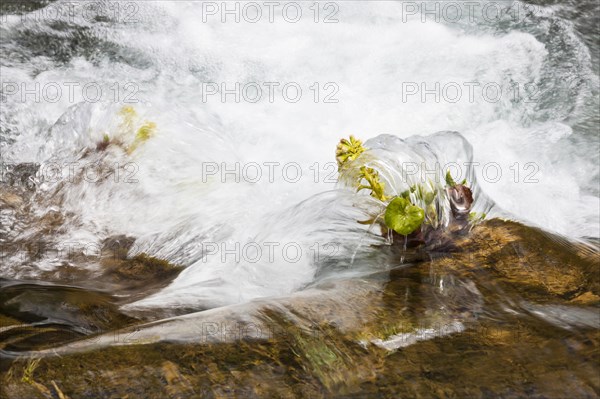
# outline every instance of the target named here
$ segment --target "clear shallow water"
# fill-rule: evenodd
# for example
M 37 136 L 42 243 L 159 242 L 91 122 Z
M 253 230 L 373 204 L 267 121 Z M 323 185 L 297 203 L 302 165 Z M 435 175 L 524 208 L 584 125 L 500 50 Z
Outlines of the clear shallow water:
M 57 102 L 20 101 L 20 95 L 8 96 L 2 108 L 2 154 L 4 161 L 63 165 L 62 176 L 68 175 L 68 162 L 104 162 L 124 166 L 118 181 L 39 183 L 40 201 L 34 212 L 41 216 L 51 205 L 65 214 L 64 228 L 51 239 L 56 243 L 77 242 L 94 250 L 107 236 L 124 235 L 136 238 L 134 254 L 141 251 L 188 267 L 170 286 L 139 304 L 146 306 L 215 306 L 293 292 L 309 284 L 320 267 L 312 255 L 329 251 L 339 261 L 353 259 L 361 248 L 381 240 L 354 222 L 359 216 L 350 204 L 355 200 L 334 192 L 333 149 L 341 136 L 354 134 L 365 140 L 386 132 L 402 138 L 445 130 L 461 131 L 473 147 L 474 172 L 483 191 L 513 217 L 574 238 L 598 236 L 598 81 L 589 47 L 568 16 L 575 6 L 567 4 L 539 6 L 528 16 L 522 2 L 510 3 L 521 11 L 517 18 L 486 19 L 478 12 L 457 22 L 422 20 L 420 15 L 407 15 L 404 4 L 393 2 L 341 2 L 335 16 L 339 23 L 315 23 L 311 17 L 292 24 L 277 14 L 274 23 L 222 23 L 217 16 L 199 24 L 201 2 L 139 2 L 131 9 L 133 18 L 84 15 L 53 19 L 4 14 L 1 34 L 3 82 L 59 84 L 64 92 Z M 86 101 L 80 89 L 69 100 L 65 82 L 97 83 L 113 97 L 115 81 L 120 98 L 136 98 L 137 127 L 147 121 L 156 123 L 156 134 L 132 155 L 115 149 L 99 155 L 83 155 L 84 148 L 95 148 L 105 133 L 118 138 L 123 103 Z M 295 82 L 304 90 L 298 103 L 287 102 L 278 87 L 273 100 L 221 102 L 218 95 L 205 99 L 208 82 L 246 83 Z M 235 256 L 222 257 L 224 249 L 258 243 L 264 255 L 269 242 L 300 247 L 304 254 L 294 263 L 277 250 L 273 262 L 236 262 Z M 452 93 L 440 91 L 441 99 L 406 94 L 409 88 L 434 85 L 460 87 L 464 95 L 456 102 Z M 477 89 L 471 100 L 466 84 L 475 83 L 503 88 L 499 101 Z M 54 269 L 64 259 L 49 256 L 41 259 L 30 271 Z M 207 178 L 207 167 L 224 162 L 241 170 L 225 175 L 222 169 Z M 242 169 L 251 162 L 261 165 L 261 178 L 255 183 Z M 3 266 L 7 277 L 24 277 L 11 264 Z M 314 102 L 314 82 L 320 84 L 320 101 Z M 278 162 L 271 179 L 265 163 Z M 201 257 L 213 248 L 219 249 L 213 258 Z M 32 235 L 35 225 L 15 234 Z M 304 15 L 314 15 L 305 4 Z M 295 164 L 283 174 L 283 165 Z

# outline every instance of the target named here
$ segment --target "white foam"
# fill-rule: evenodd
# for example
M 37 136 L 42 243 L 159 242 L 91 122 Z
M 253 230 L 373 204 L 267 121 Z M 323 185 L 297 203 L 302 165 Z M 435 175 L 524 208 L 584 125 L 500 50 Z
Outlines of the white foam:
M 506 94 L 497 102 L 486 101 L 480 94 L 472 102 L 465 93 L 458 102 L 403 99 L 402 82 L 434 83 L 497 82 L 507 91 L 512 83 L 538 83 L 545 76 L 550 53 L 546 45 L 524 30 L 495 34 L 489 30 L 464 30 L 457 25 L 414 20 L 402 22 L 399 2 L 340 2 L 339 24 L 315 24 L 309 17 L 293 25 L 278 18 L 275 23 L 222 24 L 215 18 L 206 23 L 198 23 L 200 2 L 153 2 L 139 4 L 147 23 L 135 25 L 115 24 L 106 26 L 96 34 L 128 48 L 129 53 L 139 52 L 150 67 L 103 60 L 94 64 L 80 57 L 33 76 L 25 65 L 3 68 L 3 76 L 35 82 L 136 82 L 140 85 L 138 113 L 158 126 L 156 135 L 130 157 L 118 152 L 110 155 L 115 162 L 137 164 L 136 184 L 115 183 L 66 185 L 62 207 L 78 217 L 69 230 L 70 237 L 88 237 L 90 232 L 98 241 L 115 233 L 137 236 L 136 248 L 190 266 L 170 287 L 146 302 L 151 305 L 198 303 L 226 304 L 290 292 L 310 282 L 316 268 L 312 261 L 290 263 L 281 259 L 268 265 L 200 260 L 202 242 L 249 244 L 256 239 L 299 242 L 305 250 L 316 242 L 323 244 L 340 240 L 339 231 L 325 229 L 320 221 L 298 219 L 296 225 L 288 226 L 289 209 L 311 196 L 334 188 L 321 177 L 315 184 L 312 166 L 317 162 L 322 166 L 334 161 L 334 147 L 340 137 L 353 134 L 365 140 L 387 132 L 404 138 L 416 134 L 426 135 L 443 129 L 463 132 L 473 145 L 475 160 L 483 164 L 494 162 L 502 167 L 503 179 L 492 184 L 479 173 L 479 182 L 495 201 L 517 217 L 570 236 L 598 236 L 598 198 L 587 192 L 598 167 L 580 155 L 569 160 L 560 152 L 573 133 L 560 114 L 554 120 L 530 103 L 513 101 Z M 105 131 L 114 128 L 118 107 L 87 103 L 49 133 L 45 133 L 70 106 L 62 100 L 53 104 L 41 102 L 28 108 L 9 100 L 6 113 L 14 118 L 22 136 L 8 150 L 18 160 L 74 160 L 83 146 L 93 147 Z M 275 102 L 241 103 L 202 102 L 201 82 L 237 82 L 297 82 L 304 90 L 302 99 L 294 104 L 284 101 L 278 92 Z M 294 161 L 302 167 L 303 179 L 291 184 L 278 173 L 273 183 L 264 178 L 257 183 L 201 179 L 202 162 L 256 163 Z M 309 85 L 333 82 L 339 87 L 338 103 L 314 103 Z M 522 170 L 519 182 L 508 177 L 514 163 L 538 165 L 537 184 L 522 182 L 528 170 Z M 582 75 L 589 69 L 589 55 L 582 46 L 580 59 L 570 60 Z M 322 210 L 314 208 L 302 215 L 321 214 Z M 587 83 L 597 92 L 597 79 Z M 323 217 L 333 226 L 341 221 Z

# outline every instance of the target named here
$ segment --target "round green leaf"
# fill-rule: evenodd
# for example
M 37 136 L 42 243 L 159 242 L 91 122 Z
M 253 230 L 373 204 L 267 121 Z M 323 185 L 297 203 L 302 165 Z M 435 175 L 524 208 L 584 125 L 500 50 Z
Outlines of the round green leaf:
M 385 214 L 385 224 L 390 228 L 402 235 L 408 235 L 418 229 L 424 221 L 424 211 L 419 207 L 414 205 L 407 199 L 400 197 L 396 197 L 387 206 Z

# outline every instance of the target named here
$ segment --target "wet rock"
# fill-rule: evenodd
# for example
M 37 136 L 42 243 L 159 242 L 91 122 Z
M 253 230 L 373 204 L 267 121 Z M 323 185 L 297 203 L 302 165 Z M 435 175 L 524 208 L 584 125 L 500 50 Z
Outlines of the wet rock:
M 7 328 L 0 332 L 0 348 L 8 350 L 25 350 L 33 348 L 42 348 L 54 345 L 59 342 L 68 342 L 92 334 L 116 329 L 131 324 L 137 320 L 123 314 L 118 310 L 114 299 L 108 294 L 81 289 L 73 287 L 49 285 L 19 284 L 5 284 L 0 289 L 0 307 L 1 317 L 11 322 L 11 328 Z
M 592 293 L 588 291 L 576 297 L 571 300 L 572 303 L 581 304 L 600 304 L 600 296 Z
M 107 396 L 161 398 L 176 392 L 183 397 L 353 397 L 499 397 L 516 398 L 531 395 L 550 398 L 577 397 L 594 397 L 598 387 L 595 366 L 585 360 L 592 356 L 599 343 L 597 336 L 587 335 L 588 343 L 578 347 L 563 342 L 566 336 L 568 341 L 577 340 L 577 335 L 551 328 L 542 333 L 533 326 L 499 328 L 488 323 L 480 329 L 420 342 L 393 353 L 378 350 L 366 350 L 359 345 L 338 335 L 321 337 L 321 344 L 299 345 L 292 335 L 271 341 L 210 344 L 186 344 L 166 343 L 107 348 L 101 351 L 73 354 L 59 358 L 43 358 L 32 377 L 33 381 L 51 389 L 53 380 L 65 395 L 82 398 L 103 397 Z M 2 388 L 7 398 L 34 397 L 37 388 L 20 380 L 25 373 L 27 361 L 15 361 L 4 377 Z M 345 375 L 344 363 L 349 363 L 359 372 L 352 376 Z M 343 381 L 330 381 L 332 375 L 349 378 Z M 544 344 L 545 351 L 531 350 Z
M 13 164 L 7 163 L 2 163 L 2 174 L 0 177 L 3 184 L 10 187 L 27 190 L 35 190 L 35 177 L 40 167 L 40 165 L 36 163 L 17 163 Z
M 26 1 L 9 1 L 0 3 L 0 15 L 9 14 L 15 14 L 19 15 L 30 12 L 35 10 L 46 6 L 55 0 L 28 0 Z
M 154 289 L 165 286 L 183 270 L 183 267 L 171 264 L 167 261 L 155 258 L 142 253 L 130 259 L 119 259 L 120 253 L 113 257 L 103 259 L 101 263 L 104 269 L 103 278 L 108 278 L 121 286 L 123 290 L 131 290 L 137 288 L 144 287 L 144 291 L 147 295 L 150 291 L 146 290 Z
M 2 314 L 0 314 L 0 332 L 4 331 L 10 327 L 23 324 L 18 320 L 13 318 Z
M 0 281 L 0 321 L 6 320 L 6 324 L 21 325 L 17 328 L 0 330 L 0 348 L 6 348 L 15 351 L 38 349 L 79 339 L 90 335 L 113 330 L 139 322 L 139 318 L 148 319 L 144 315 L 133 317 L 122 312 L 117 306 L 125 300 L 132 300 L 147 295 L 166 285 L 183 269 L 167 262 L 142 254 L 129 259 L 122 259 L 114 255 L 103 260 L 104 269 L 101 274 L 93 270 L 64 265 L 42 274 L 41 278 L 45 281 L 77 282 L 81 287 L 47 283 L 38 284 L 34 282 L 26 283 L 8 280 Z
M 0 207 L 6 206 L 12 208 L 17 208 L 23 205 L 24 201 L 23 197 L 13 192 L 11 192 L 6 189 L 2 189 L 0 192 Z
M 129 251 L 135 242 L 135 238 L 123 235 L 119 235 L 110 237 L 103 241 L 102 246 L 102 256 L 105 258 L 114 258 L 124 260 L 127 258 L 128 251 Z
M 397 267 L 359 278 L 325 282 L 283 298 L 263 300 L 186 315 L 148 324 L 136 325 L 49 350 L 30 352 L 43 357 L 27 383 L 22 380 L 28 369 L 28 360 L 15 360 L 6 365 L 2 378 L 3 395 L 10 398 L 40 396 L 40 384 L 56 396 L 54 384 L 68 397 L 92 398 L 105 396 L 158 398 L 167 397 L 415 397 L 595 397 L 599 389 L 598 368 L 600 341 L 594 319 L 598 299 L 597 254 L 547 233 L 512 222 L 492 220 L 475 227 L 469 235 L 456 237 L 456 250 L 410 264 L 398 262 Z M 131 276 L 162 266 L 133 258 L 123 271 L 113 271 L 115 278 L 135 279 Z M 165 265 L 160 273 L 172 273 Z M 397 255 L 390 249 L 389 260 Z M 394 345 L 404 337 L 403 345 Z
M 550 295 L 567 299 L 571 299 L 588 290 L 597 295 L 600 291 L 600 279 L 597 266 L 600 262 L 600 254 L 582 257 L 578 247 L 562 238 L 548 233 L 540 229 L 525 226 L 515 222 L 495 220 L 491 220 L 475 227 L 469 236 L 465 238 L 458 244 L 461 249 L 453 258 L 444 262 L 445 266 L 452 268 L 461 265 L 493 271 L 497 282 L 505 282 L 514 287 L 521 287 L 520 291 L 535 296 L 545 296 Z

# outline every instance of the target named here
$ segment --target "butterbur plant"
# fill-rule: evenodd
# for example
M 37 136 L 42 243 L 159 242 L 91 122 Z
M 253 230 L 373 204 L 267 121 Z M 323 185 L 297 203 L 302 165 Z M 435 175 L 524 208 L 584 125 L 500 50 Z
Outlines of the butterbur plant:
M 428 184 L 416 184 L 410 187 L 410 189 L 406 190 L 400 194 L 400 197 L 404 198 L 410 201 L 412 196 L 416 202 L 422 206 L 425 212 L 425 217 L 424 222 L 433 226 L 431 227 L 437 228 L 439 222 L 438 217 L 438 213 L 435 199 L 437 198 L 438 192 L 433 182 L 429 181 Z
M 458 185 L 454 180 L 449 170 L 448 170 L 445 177 L 446 183 L 446 185 L 450 187 L 454 187 Z M 459 184 L 462 185 L 466 185 L 466 179 L 462 179 L 464 180 Z
M 398 196 L 391 198 L 385 195 L 385 185 L 380 179 L 379 174 L 375 169 L 362 165 L 359 170 L 357 185 L 357 191 L 369 190 L 371 196 L 387 204 L 384 220 L 386 226 L 400 234 L 407 236 L 417 230 L 423 224 L 425 213 L 423 209 L 415 205 L 410 201 L 409 196 Z M 348 139 L 341 139 L 336 149 L 336 156 L 339 170 L 343 169 L 348 163 L 354 161 L 366 150 L 361 141 L 352 136 Z
M 135 137 L 134 142 L 128 147 L 127 152 L 130 154 L 141 144 L 145 142 L 155 134 L 156 124 L 153 122 L 146 121 L 137 131 Z
M 140 121 L 137 113 L 134 107 L 130 106 L 125 106 L 120 109 L 118 114 L 121 119 L 117 132 L 111 137 L 108 133 L 104 133 L 102 141 L 98 142 L 96 148 L 101 151 L 105 150 L 109 145 L 113 144 L 122 148 L 130 155 L 141 145 L 155 135 L 157 127 L 156 123 L 149 121 L 144 121 L 140 126 Z
M 384 203 L 387 199 L 384 193 L 385 189 L 385 184 L 380 181 L 378 172 L 372 168 L 369 168 L 363 165 L 360 169 L 358 191 L 365 189 L 370 190 L 372 196 L 378 199 Z M 361 184 L 364 179 L 368 185 Z
M 402 235 L 407 236 L 420 228 L 423 223 L 425 216 L 425 211 L 421 208 L 411 203 L 408 199 L 401 197 L 396 197 L 390 201 L 386 208 L 384 220 L 387 227 Z
M 383 221 L 386 227 L 403 236 L 407 236 L 417 233 L 425 223 L 435 230 L 439 224 L 436 201 L 439 191 L 432 182 L 414 185 L 397 196 L 386 196 L 385 191 L 385 185 L 380 179 L 378 171 L 365 165 L 361 165 L 356 176 L 356 183 L 357 191 L 368 190 L 371 196 L 377 199 L 386 205 Z M 449 200 L 454 220 L 467 220 L 471 222 L 480 220 L 486 215 L 478 215 L 470 212 L 473 201 L 472 191 L 467 185 L 466 179 L 460 183 L 456 183 L 448 170 L 445 177 L 446 183 L 445 190 Z M 361 141 L 350 135 L 350 139 L 341 139 L 336 149 L 336 157 L 340 171 L 357 159 L 368 149 L 363 146 Z
M 470 212 L 473 202 L 473 197 L 471 189 L 466 184 L 466 180 L 463 180 L 459 185 L 454 181 L 449 171 L 446 173 L 446 190 L 450 203 L 453 216 L 459 220 L 464 220 L 469 218 Z
M 354 161 L 359 155 L 365 151 L 365 149 L 362 145 L 362 142 L 351 135 L 348 139 L 341 139 L 337 146 L 336 151 L 336 158 L 338 165 L 338 170 L 341 170 L 346 163 L 350 161 Z

